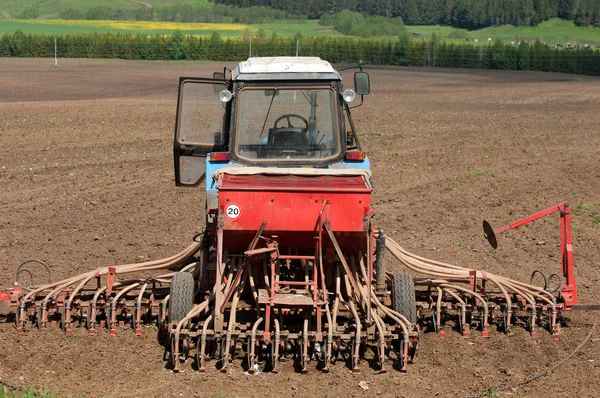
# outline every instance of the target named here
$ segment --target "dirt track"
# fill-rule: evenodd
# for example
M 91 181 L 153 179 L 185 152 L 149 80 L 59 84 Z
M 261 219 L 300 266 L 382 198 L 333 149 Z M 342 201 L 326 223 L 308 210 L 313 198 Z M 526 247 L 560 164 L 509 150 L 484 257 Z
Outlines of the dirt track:
M 372 93 L 354 114 L 361 139 L 374 166 L 376 223 L 408 250 L 426 257 L 483 269 L 524 281 L 535 268 L 560 272 L 558 216 L 539 221 L 501 239 L 499 249 L 493 251 L 482 238 L 481 220 L 486 217 L 495 227 L 565 200 L 572 205 L 576 272 L 581 303 L 600 303 L 600 251 L 600 78 L 538 73 L 407 69 L 371 69 Z M 0 58 L 0 286 L 10 286 L 16 266 L 25 259 L 39 258 L 52 265 L 55 278 L 107 265 L 162 258 L 182 250 L 203 224 L 204 193 L 199 189 L 176 189 L 173 180 L 171 147 L 178 76 L 187 75 L 208 76 L 222 64 L 80 60 L 61 60 L 59 69 L 51 67 L 51 60 Z M 279 375 L 245 376 L 239 368 L 228 376 L 216 372 L 198 375 L 189 368 L 177 375 L 165 369 L 155 330 L 148 328 L 140 339 L 130 331 L 121 331 L 116 339 L 104 332 L 93 338 L 80 328 L 69 340 L 58 330 L 32 331 L 18 337 L 12 324 L 0 323 L 0 378 L 12 383 L 57 391 L 62 395 L 123 396 L 463 396 L 500 385 L 516 383 L 567 355 L 587 334 L 598 314 L 572 313 L 558 343 L 544 330 L 536 340 L 519 328 L 511 338 L 492 330 L 490 339 L 482 339 L 477 331 L 466 341 L 447 325 L 447 339 L 441 340 L 433 333 L 423 334 L 417 363 L 409 367 L 409 374 L 376 375 L 365 365 L 358 375 L 337 364 L 327 376 L 315 370 L 305 376 L 293 372 L 289 363 Z M 600 331 L 596 331 L 589 343 L 571 360 L 548 376 L 500 396 L 600 396 Z M 363 391 L 358 382 L 366 380 L 370 390 Z

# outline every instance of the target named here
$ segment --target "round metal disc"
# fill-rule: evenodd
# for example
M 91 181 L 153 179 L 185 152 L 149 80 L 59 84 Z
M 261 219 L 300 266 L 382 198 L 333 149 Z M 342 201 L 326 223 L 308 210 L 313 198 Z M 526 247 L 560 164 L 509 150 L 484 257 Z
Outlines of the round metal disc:
M 495 250 L 498 246 L 496 236 L 494 232 L 494 230 L 490 224 L 487 220 L 484 220 L 483 223 L 484 236 Z

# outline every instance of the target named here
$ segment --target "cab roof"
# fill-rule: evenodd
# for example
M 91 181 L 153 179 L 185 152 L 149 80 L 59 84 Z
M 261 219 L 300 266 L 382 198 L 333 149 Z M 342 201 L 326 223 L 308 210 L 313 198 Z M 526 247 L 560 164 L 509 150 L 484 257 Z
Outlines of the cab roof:
M 239 63 L 232 73 L 233 80 L 247 81 L 248 80 L 341 80 L 340 76 L 330 63 L 317 57 L 252 57 Z

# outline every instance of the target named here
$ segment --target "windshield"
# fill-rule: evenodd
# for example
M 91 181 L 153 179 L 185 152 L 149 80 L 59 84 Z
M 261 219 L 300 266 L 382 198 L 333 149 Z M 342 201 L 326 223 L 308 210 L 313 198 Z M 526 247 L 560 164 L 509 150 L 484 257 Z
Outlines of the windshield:
M 282 87 L 267 88 L 247 88 L 240 90 L 238 97 L 238 119 L 236 133 L 236 151 L 239 158 L 262 160 L 276 159 L 280 160 L 293 159 L 320 160 L 336 156 L 340 152 L 339 135 L 337 131 L 336 91 L 330 88 L 309 89 Z

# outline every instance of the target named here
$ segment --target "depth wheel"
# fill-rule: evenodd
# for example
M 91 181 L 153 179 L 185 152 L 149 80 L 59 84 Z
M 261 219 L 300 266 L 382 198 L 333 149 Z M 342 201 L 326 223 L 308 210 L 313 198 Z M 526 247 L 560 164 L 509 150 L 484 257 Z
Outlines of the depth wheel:
M 395 311 L 403 315 L 411 324 L 415 324 L 417 320 L 416 302 L 414 282 L 412 276 L 408 274 L 403 273 L 394 275 L 392 282 L 392 303 L 394 311 Z
M 180 322 L 189 312 L 192 309 L 194 296 L 194 279 L 191 273 L 185 272 L 176 272 L 173 277 L 170 288 L 170 294 L 168 304 L 168 323 Z

